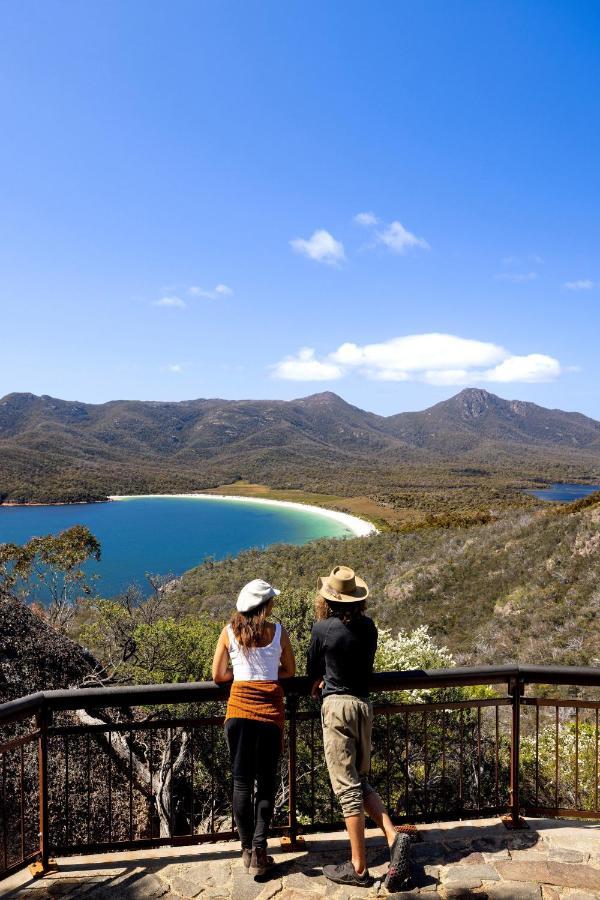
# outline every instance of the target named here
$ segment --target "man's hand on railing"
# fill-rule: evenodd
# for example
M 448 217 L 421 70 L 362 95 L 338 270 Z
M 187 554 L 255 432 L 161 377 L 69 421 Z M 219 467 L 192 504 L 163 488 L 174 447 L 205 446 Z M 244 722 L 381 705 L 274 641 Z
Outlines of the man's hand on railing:
M 324 685 L 324 681 L 320 678 L 314 681 L 311 687 L 311 697 L 316 700 L 320 698 L 320 693 Z

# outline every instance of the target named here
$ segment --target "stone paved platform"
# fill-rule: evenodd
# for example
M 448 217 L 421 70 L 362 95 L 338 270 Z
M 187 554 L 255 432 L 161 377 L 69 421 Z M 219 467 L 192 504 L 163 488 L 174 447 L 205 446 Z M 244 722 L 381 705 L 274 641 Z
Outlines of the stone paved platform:
M 327 882 L 321 871 L 322 865 L 346 859 L 347 845 L 344 833 L 307 836 L 303 852 L 284 852 L 274 840 L 271 849 L 278 865 L 269 879 L 255 880 L 244 871 L 237 846 L 230 842 L 207 844 L 197 848 L 178 848 L 58 859 L 59 872 L 34 881 L 24 872 L 0 883 L 0 897 L 39 900 L 64 896 L 94 900 L 141 900 L 147 898 L 218 900 L 315 900 L 319 897 L 353 900 L 387 896 L 397 898 L 489 898 L 493 900 L 589 900 L 600 897 L 600 825 L 578 824 L 572 821 L 529 820 L 529 831 L 509 832 L 495 819 L 418 826 L 422 840 L 413 845 L 413 879 L 409 890 L 391 895 L 380 885 L 387 869 L 387 857 L 376 831 L 368 832 L 369 866 L 375 882 L 370 889 L 340 888 Z

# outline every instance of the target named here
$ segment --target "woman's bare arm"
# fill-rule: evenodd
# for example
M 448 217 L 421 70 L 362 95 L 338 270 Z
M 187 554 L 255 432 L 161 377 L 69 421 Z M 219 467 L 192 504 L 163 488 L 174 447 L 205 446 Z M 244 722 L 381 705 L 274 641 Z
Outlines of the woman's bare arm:
M 216 647 L 212 665 L 212 677 L 216 684 L 226 683 L 233 680 L 233 673 L 229 666 L 230 658 L 228 644 L 227 629 L 223 628 L 218 640 Z
M 279 668 L 279 679 L 293 677 L 296 671 L 296 667 L 294 654 L 289 636 L 285 628 L 282 627 L 281 640 L 282 653 Z

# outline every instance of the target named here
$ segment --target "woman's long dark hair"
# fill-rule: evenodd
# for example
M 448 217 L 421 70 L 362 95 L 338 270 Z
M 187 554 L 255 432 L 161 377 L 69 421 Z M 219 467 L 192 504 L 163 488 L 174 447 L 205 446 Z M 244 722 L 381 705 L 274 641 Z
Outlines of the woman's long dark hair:
M 230 623 L 236 640 L 241 647 L 245 650 L 255 647 L 263 646 L 265 633 L 267 624 L 268 610 L 270 598 L 258 607 L 246 613 L 236 611 L 232 617 Z
M 349 624 L 363 614 L 366 608 L 366 603 L 365 599 L 354 602 L 339 602 L 331 601 L 318 594 L 316 595 L 314 603 L 316 620 L 321 620 L 334 617 L 340 619 L 345 625 Z

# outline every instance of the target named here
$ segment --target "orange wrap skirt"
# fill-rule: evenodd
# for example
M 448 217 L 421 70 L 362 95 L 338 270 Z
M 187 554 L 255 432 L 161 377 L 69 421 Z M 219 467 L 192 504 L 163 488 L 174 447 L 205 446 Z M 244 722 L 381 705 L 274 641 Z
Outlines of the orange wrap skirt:
M 225 720 L 236 718 L 243 718 L 265 723 L 277 725 L 283 733 L 285 719 L 284 692 L 278 681 L 233 681 L 228 701 Z

